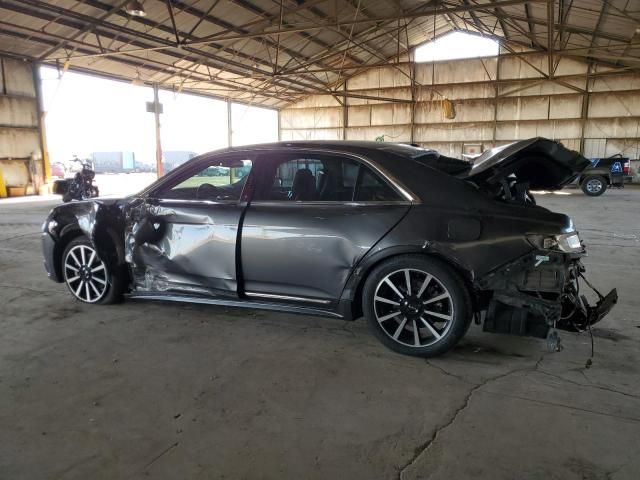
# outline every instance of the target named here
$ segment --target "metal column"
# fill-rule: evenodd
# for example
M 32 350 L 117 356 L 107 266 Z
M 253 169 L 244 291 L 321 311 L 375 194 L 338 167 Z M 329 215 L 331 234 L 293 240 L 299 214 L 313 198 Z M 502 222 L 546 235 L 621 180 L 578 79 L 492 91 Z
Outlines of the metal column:
M 154 100 L 154 118 L 155 122 L 156 142 L 156 164 L 157 174 L 158 178 L 163 176 L 162 151 L 161 141 L 160 118 L 159 88 L 157 84 L 153 84 Z
M 230 99 L 226 99 L 227 111 L 227 123 L 228 143 L 228 147 L 231 147 L 233 143 L 232 117 L 232 103 Z
M 46 113 L 44 109 L 44 103 L 42 93 L 42 86 L 39 71 L 40 64 L 33 62 L 32 68 L 37 107 L 39 136 L 41 152 L 41 156 L 43 168 L 43 183 L 49 182 L 51 178 L 51 171 L 50 160 L 48 152 L 45 123 Z

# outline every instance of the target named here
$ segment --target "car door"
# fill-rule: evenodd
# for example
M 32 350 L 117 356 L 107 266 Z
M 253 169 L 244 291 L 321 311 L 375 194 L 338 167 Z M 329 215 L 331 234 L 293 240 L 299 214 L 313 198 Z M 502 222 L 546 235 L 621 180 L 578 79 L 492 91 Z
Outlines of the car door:
M 409 210 L 411 202 L 378 171 L 362 159 L 352 155 L 317 151 L 263 152 L 258 160 L 257 183 L 252 201 L 246 212 L 241 233 L 241 256 L 244 290 L 247 296 L 285 301 L 330 304 L 338 300 L 349 275 L 358 262 Z
M 163 182 L 130 208 L 125 239 L 126 260 L 132 264 L 135 288 L 138 293 L 151 292 L 173 292 L 177 294 L 232 297 L 237 297 L 236 244 L 240 219 L 247 204 L 246 197 L 253 163 L 251 157 L 244 154 L 237 153 L 216 156 L 198 161 L 172 175 L 170 180 Z

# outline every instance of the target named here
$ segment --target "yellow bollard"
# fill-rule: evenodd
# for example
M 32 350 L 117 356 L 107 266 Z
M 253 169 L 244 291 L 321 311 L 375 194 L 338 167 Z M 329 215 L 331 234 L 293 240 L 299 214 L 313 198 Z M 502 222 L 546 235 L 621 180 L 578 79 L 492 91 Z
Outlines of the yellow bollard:
M 0 168 L 0 198 L 4 198 L 8 196 L 6 187 L 2 173 L 2 171 Z

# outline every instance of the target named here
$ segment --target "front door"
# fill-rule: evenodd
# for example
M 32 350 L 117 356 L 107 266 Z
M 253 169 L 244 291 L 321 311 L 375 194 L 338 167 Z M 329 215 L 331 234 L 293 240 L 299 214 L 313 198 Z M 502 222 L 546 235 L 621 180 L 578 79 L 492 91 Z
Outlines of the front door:
M 257 183 L 252 202 L 245 215 L 241 236 L 241 254 L 244 289 L 247 296 L 278 300 L 331 304 L 339 298 L 348 277 L 354 267 L 373 245 L 398 223 L 410 207 L 410 203 L 384 179 L 370 167 L 352 156 L 303 151 L 294 153 L 263 153 L 258 160 Z
M 243 196 L 253 163 L 246 155 L 229 154 L 215 156 L 195 163 L 168 182 L 161 184 L 136 206 L 131 208 L 126 235 L 126 260 L 132 264 L 136 292 L 172 292 L 177 294 L 232 297 L 236 297 L 238 289 L 236 271 L 236 243 L 241 215 L 246 206 Z

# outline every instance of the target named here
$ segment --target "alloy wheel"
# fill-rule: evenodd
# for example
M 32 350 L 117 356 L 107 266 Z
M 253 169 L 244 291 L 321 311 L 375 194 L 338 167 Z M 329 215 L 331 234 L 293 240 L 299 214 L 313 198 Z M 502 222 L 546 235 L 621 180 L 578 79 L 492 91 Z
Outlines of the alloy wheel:
M 107 270 L 104 264 L 98 257 L 95 249 L 87 245 L 76 245 L 68 251 L 64 264 L 64 274 L 66 283 L 73 294 L 79 299 L 88 303 L 94 303 L 100 300 L 106 293 L 108 286 Z
M 451 294 L 441 281 L 427 272 L 421 270 L 408 268 L 394 271 L 383 278 L 377 285 L 374 298 L 374 310 L 376 318 L 383 331 L 394 341 L 409 347 L 423 347 L 433 345 L 443 339 L 451 327 L 454 317 L 454 306 Z

